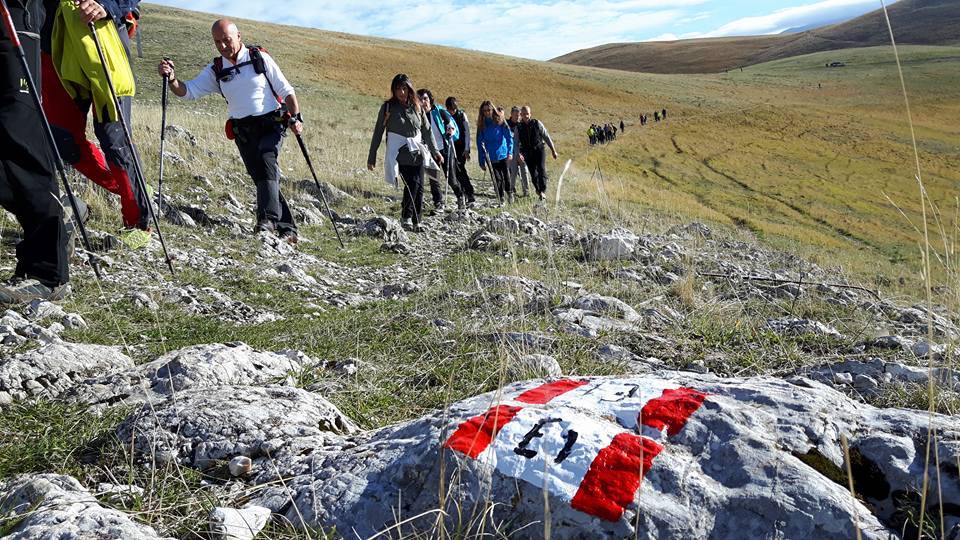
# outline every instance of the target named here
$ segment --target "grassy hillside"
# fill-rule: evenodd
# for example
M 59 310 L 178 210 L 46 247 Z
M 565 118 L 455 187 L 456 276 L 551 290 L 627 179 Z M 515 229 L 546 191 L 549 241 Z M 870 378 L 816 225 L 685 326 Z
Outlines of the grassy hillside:
M 609 44 L 572 52 L 553 60 L 561 63 L 649 73 L 716 73 L 771 61 L 819 52 L 889 44 L 889 31 L 881 9 L 846 22 L 792 34 L 682 40 L 666 42 L 628 43 Z M 929 45 L 954 45 L 960 43 L 960 3 L 949 0 L 901 0 L 888 8 L 897 41 L 902 44 Z
M 917 235 L 911 225 L 921 221 L 909 135 L 891 49 L 880 47 L 844 51 L 845 69 L 823 69 L 824 62 L 838 57 L 836 53 L 821 53 L 757 66 L 729 74 L 694 76 L 646 75 L 544 63 L 446 48 L 258 23 L 239 21 L 245 41 L 264 45 L 277 56 L 305 103 L 309 141 L 324 176 L 348 191 L 390 194 L 379 173 L 364 170 L 375 111 L 386 95 L 390 78 L 397 72 L 409 73 L 417 86 L 431 87 L 437 96 L 458 95 L 472 117 L 481 99 L 491 99 L 500 104 L 529 103 L 551 131 L 564 157 L 575 160 L 562 197 L 588 223 L 610 218 L 609 209 L 619 212 L 615 219 L 629 224 L 644 220 L 635 210 L 643 208 L 657 215 L 694 217 L 745 229 L 769 240 L 812 251 L 871 275 L 879 264 L 894 264 L 891 273 L 913 279 L 917 266 Z M 960 161 L 958 118 L 960 114 L 960 49 L 947 47 L 905 47 L 904 56 L 928 190 L 947 215 L 951 217 Z M 213 17 L 150 5 L 145 8 L 144 40 L 145 58 L 137 63 L 141 101 L 136 118 L 149 169 L 154 170 L 156 129 L 159 123 L 157 59 L 166 54 L 176 59 L 180 76 L 191 76 L 215 55 L 207 30 Z M 219 95 L 193 103 L 173 99 L 169 120 L 202 135 L 206 145 L 230 155 L 236 150 L 220 135 L 225 108 Z M 622 119 L 631 127 L 615 144 L 591 149 L 584 134 L 588 123 Z M 194 174 L 210 174 L 211 163 L 201 161 L 169 172 L 171 181 L 192 184 Z M 663 107 L 670 110 L 670 121 L 641 129 L 634 126 L 639 113 Z M 285 146 L 285 165 L 293 176 L 308 177 L 295 145 Z M 598 164 L 608 183 L 600 193 L 592 175 Z M 239 163 L 215 163 L 216 167 L 240 174 Z M 555 179 L 563 161 L 548 164 Z M 887 200 L 887 196 L 902 207 L 903 213 Z
M 847 69 L 823 69 L 832 52 L 799 57 L 719 75 L 654 75 L 545 63 L 466 51 L 237 20 L 246 42 L 266 45 L 297 88 L 307 120 L 307 142 L 321 177 L 355 196 L 336 201 L 346 247 L 341 249 L 304 181 L 310 175 L 294 142 L 287 139 L 281 158 L 285 192 L 294 210 L 311 210 L 296 249 L 251 235 L 254 189 L 222 127 L 227 108 L 217 94 L 193 103 L 171 97 L 167 120 L 195 136 L 169 135 L 164 192 L 173 205 L 207 215 L 193 226 L 163 222 L 165 238 L 176 254 L 177 277 L 166 274 L 155 242 L 148 250 L 112 249 L 103 253 L 106 278 L 100 283 L 74 258 L 71 296 L 61 304 L 89 325 L 62 331 L 65 341 L 120 346 L 138 363 L 195 344 L 241 341 L 261 350 L 298 349 L 317 362 L 288 374 L 293 385 L 327 397 L 365 430 L 385 427 L 540 373 L 516 368 L 518 355 L 541 351 L 543 338 L 564 374 L 575 376 L 618 374 L 638 369 L 635 362 L 601 353 L 611 344 L 670 369 L 708 370 L 717 376 L 790 375 L 803 366 L 878 357 L 912 365 L 928 362 L 905 350 L 872 346 L 876 337 L 900 334 L 919 339 L 927 329 L 919 310 L 900 310 L 922 296 L 922 212 L 909 132 L 891 50 L 883 47 L 844 51 Z M 563 159 L 574 160 L 555 207 L 561 162 L 550 161 L 549 205 L 535 205 L 527 198 L 505 210 L 493 207 L 490 182 L 472 165 L 482 205 L 475 211 L 426 218 L 427 232 L 411 234 L 402 246 L 356 233 L 355 226 L 379 215 L 398 217 L 398 194 L 365 166 L 370 134 L 390 79 L 401 71 L 439 96 L 458 95 L 473 117 L 481 100 L 531 105 L 556 139 Z M 199 471 L 140 463 L 114 434 L 117 423 L 131 411 L 125 404 L 94 416 L 86 405 L 28 400 L 0 409 L 0 480 L 25 472 L 71 473 L 87 486 L 117 480 L 144 487 L 147 495 L 122 508 L 174 538 L 207 538 L 207 514 L 213 505 L 243 505 L 255 494 Z M 960 167 L 960 47 L 905 47 L 901 50 L 917 129 L 924 184 L 939 212 L 927 211 L 933 251 L 934 302 L 954 325 L 960 300 L 955 258 Z M 139 87 L 133 126 L 150 185 L 156 187 L 161 83 L 155 65 L 163 55 L 175 59 L 180 77 L 191 77 L 216 54 L 209 36 L 212 15 L 145 5 L 143 59 L 136 62 Z M 582 294 L 612 295 L 643 314 L 635 332 L 603 331 L 593 338 L 570 331 L 553 310 Z M 582 234 L 623 225 L 643 236 L 635 260 L 587 262 L 576 239 Z M 958 413 L 960 402 L 949 388 L 891 384 L 870 403 Z M 74 185 L 93 210 L 92 231 L 115 232 L 120 225 L 116 199 L 78 179 Z M 834 326 L 842 336 L 777 334 L 767 323 L 786 318 L 807 318 Z M 585 137 L 588 124 L 625 119 L 627 132 L 607 146 L 590 147 Z M 329 531 L 296 531 L 276 522 L 262 536 L 269 539 L 337 537 Z M 748 273 L 802 280 L 776 287 L 728 278 L 721 273 Z M 640 128 L 636 117 L 653 109 L 669 108 L 669 120 Z M 467 249 L 468 238 L 482 227 L 499 235 L 486 247 Z M 0 348 L 0 363 L 39 345 L 33 339 Z M 880 289 L 880 300 L 864 290 L 812 286 L 815 282 L 857 284 Z M 20 228 L 0 211 L 0 237 L 13 241 Z M 0 273 L 13 271 L 13 247 L 0 242 Z M 935 365 L 957 369 L 953 353 Z M 956 338 L 945 334 L 936 338 L 955 348 Z M 0 531 L 16 524 L 0 515 Z M 908 519 L 919 513 L 905 502 Z

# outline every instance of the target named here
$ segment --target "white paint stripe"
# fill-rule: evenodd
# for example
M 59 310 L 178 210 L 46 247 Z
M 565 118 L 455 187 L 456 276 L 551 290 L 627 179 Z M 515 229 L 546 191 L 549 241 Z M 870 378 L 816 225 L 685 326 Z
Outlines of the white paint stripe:
M 607 380 L 594 382 L 561 395 L 545 405 L 534 405 L 512 401 L 503 403 L 523 408 L 513 420 L 504 426 L 491 444 L 477 459 L 508 477 L 520 479 L 542 489 L 545 485 L 549 492 L 569 503 L 577 492 L 584 477 L 600 451 L 609 446 L 616 435 L 625 432 L 637 432 L 639 414 L 646 403 L 662 396 L 664 390 L 680 388 L 678 384 L 656 381 L 640 385 Z M 542 436 L 533 438 L 526 448 L 537 453 L 530 459 L 514 452 L 524 438 L 540 421 L 559 417 L 563 421 L 546 423 L 541 428 Z M 554 461 L 566 444 L 565 434 L 571 429 L 577 432 L 578 438 L 568 457 L 558 464 Z M 665 435 L 658 430 L 640 426 L 640 434 L 661 442 Z

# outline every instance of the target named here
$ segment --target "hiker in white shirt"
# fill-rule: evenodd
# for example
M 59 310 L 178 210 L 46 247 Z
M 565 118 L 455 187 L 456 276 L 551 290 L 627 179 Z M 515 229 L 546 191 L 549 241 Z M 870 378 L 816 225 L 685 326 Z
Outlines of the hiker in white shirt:
M 221 56 L 206 66 L 194 79 L 185 82 L 176 79 L 173 61 L 165 60 L 159 64 L 158 73 L 167 79 L 170 90 L 177 96 L 192 100 L 214 93 L 220 93 L 227 102 L 229 119 L 225 128 L 227 137 L 235 140 L 246 169 L 256 184 L 257 194 L 257 222 L 254 232 L 275 232 L 290 243 L 297 243 L 297 229 L 289 207 L 279 188 L 280 175 L 278 157 L 283 137 L 288 128 L 298 135 L 302 134 L 303 126 L 299 104 L 293 88 L 270 55 L 258 47 L 244 46 L 237 25 L 226 19 L 220 19 L 213 24 L 212 31 L 213 40 Z

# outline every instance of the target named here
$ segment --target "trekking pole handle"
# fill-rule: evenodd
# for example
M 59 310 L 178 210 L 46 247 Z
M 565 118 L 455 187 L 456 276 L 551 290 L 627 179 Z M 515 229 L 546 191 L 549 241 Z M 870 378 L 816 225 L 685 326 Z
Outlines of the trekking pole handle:
M 0 0 L 0 15 L 2 15 L 4 27 L 15 49 L 20 50 L 22 46 L 17 32 L 13 23 L 12 17 L 6 4 L 5 0 Z

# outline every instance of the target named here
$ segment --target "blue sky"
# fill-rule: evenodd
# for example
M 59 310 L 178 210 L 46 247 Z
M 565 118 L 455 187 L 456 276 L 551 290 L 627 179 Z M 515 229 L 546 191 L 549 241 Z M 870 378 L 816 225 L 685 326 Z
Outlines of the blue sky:
M 483 1 L 445 0 L 430 2 L 415 0 L 357 0 L 351 1 L 297 0 L 152 0 L 161 4 L 238 17 L 366 35 L 438 44 L 544 60 L 575 50 L 612 42 L 667 40 L 687 38 L 780 33 L 788 29 L 834 22 L 850 18 L 880 8 L 880 0 L 772 0 L 758 1 L 724 0 L 595 0 Z

